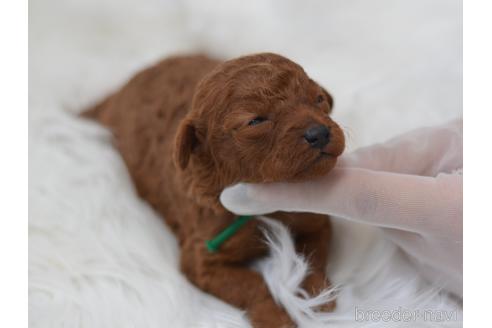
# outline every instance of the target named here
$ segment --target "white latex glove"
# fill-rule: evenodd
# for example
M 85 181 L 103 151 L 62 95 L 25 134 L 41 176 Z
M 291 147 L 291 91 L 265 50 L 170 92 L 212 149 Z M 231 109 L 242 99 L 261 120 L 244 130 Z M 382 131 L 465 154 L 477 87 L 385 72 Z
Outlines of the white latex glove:
M 463 183 L 462 176 L 458 171 L 462 170 L 462 119 L 442 126 L 423 128 L 404 134 L 385 143 L 362 148 L 341 158 L 338 165 L 327 176 L 311 181 L 299 183 L 241 184 L 226 188 L 221 195 L 221 202 L 229 210 L 238 214 L 263 214 L 277 211 L 308 212 L 327 214 L 380 227 L 386 232 L 388 237 L 403 249 L 420 268 L 425 276 L 440 286 L 462 297 L 462 189 Z

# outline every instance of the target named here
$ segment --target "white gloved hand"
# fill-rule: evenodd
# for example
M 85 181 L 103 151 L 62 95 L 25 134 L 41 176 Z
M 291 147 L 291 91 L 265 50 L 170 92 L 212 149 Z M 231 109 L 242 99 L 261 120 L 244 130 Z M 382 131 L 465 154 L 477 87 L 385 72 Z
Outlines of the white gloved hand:
M 363 148 L 341 158 L 338 165 L 327 176 L 311 181 L 299 183 L 241 184 L 226 188 L 221 195 L 221 201 L 226 208 L 237 214 L 263 214 L 277 211 L 308 212 L 327 214 L 379 227 L 419 265 L 423 274 L 439 285 L 462 297 L 462 175 L 455 172 L 462 169 L 462 119 L 441 126 L 420 129 L 404 134 L 385 143 Z

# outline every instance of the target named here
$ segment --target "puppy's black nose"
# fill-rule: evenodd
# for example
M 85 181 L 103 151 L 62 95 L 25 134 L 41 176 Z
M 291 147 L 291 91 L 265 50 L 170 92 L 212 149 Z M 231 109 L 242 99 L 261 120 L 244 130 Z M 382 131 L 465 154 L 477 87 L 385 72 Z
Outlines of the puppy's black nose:
M 312 126 L 307 129 L 304 135 L 305 140 L 309 143 L 311 147 L 321 149 L 329 143 L 330 137 L 330 130 L 327 126 L 323 125 L 314 125 L 316 126 Z

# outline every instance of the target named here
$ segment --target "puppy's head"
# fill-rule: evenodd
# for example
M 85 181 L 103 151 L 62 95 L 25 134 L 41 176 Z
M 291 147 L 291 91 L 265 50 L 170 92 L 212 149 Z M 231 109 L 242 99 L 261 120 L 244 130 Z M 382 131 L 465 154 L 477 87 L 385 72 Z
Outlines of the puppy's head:
M 204 78 L 197 87 L 193 101 L 192 109 L 179 128 L 176 139 L 175 158 L 177 165 L 183 170 L 189 167 L 204 180 L 207 175 L 209 188 L 222 188 L 236 182 L 256 182 L 297 181 L 323 175 L 333 168 L 337 158 L 344 151 L 344 136 L 342 130 L 329 116 L 333 106 L 332 98 L 328 92 L 308 77 L 300 66 L 281 56 L 267 53 L 238 58 L 222 64 Z

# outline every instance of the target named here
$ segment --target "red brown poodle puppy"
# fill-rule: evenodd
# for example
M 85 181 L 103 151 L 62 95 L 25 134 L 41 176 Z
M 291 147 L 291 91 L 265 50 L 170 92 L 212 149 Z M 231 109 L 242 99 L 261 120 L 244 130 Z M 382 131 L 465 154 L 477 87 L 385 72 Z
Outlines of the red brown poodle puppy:
M 84 114 L 110 128 L 140 196 L 151 204 L 164 218 L 178 238 L 181 249 L 181 269 L 190 281 L 203 290 L 241 309 L 245 309 L 254 327 L 294 327 L 292 320 L 281 306 L 276 304 L 260 274 L 250 269 L 248 263 L 266 254 L 268 250 L 262 238 L 259 220 L 250 220 L 215 252 L 207 250 L 206 243 L 234 221 L 235 215 L 224 209 L 219 202 L 219 194 L 227 186 L 240 182 L 298 181 L 324 175 L 335 165 L 337 157 L 344 151 L 344 136 L 340 128 L 329 116 L 332 106 L 332 99 L 329 93 L 308 77 L 300 66 L 280 55 L 263 53 L 222 62 L 202 56 L 176 57 L 167 59 L 137 74 L 120 90 Z M 275 212 L 269 216 L 286 224 L 292 231 L 298 251 L 309 255 L 312 271 L 302 285 L 309 292 L 314 294 L 330 285 L 325 273 L 331 229 L 327 216 L 313 214 Z M 325 305 L 324 310 L 333 309 L 334 303 Z

